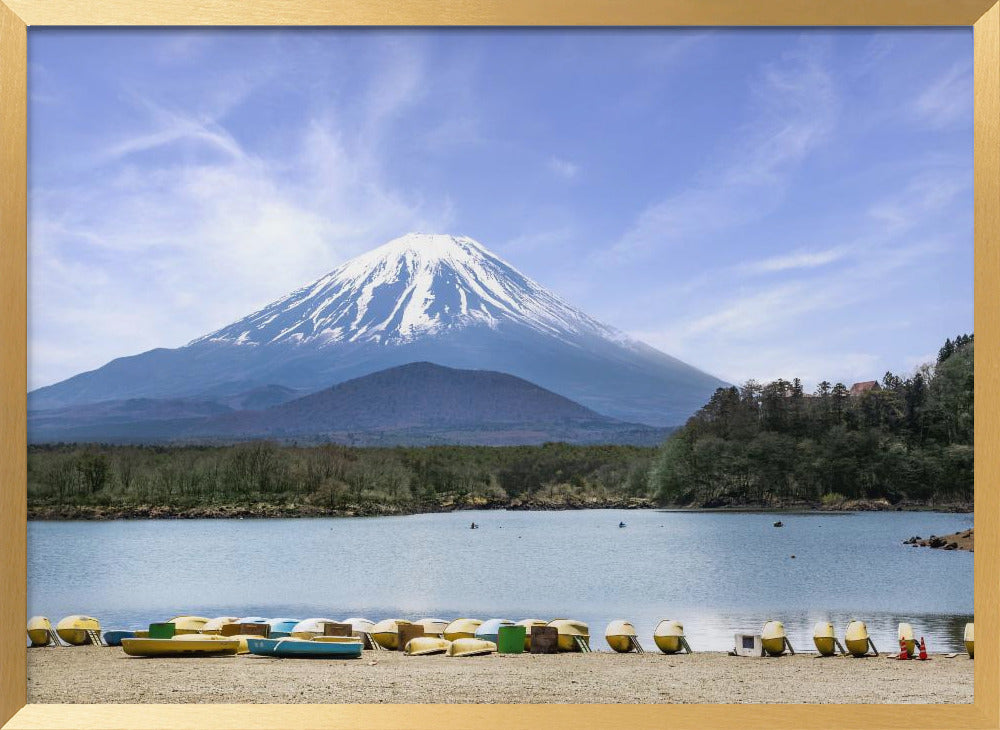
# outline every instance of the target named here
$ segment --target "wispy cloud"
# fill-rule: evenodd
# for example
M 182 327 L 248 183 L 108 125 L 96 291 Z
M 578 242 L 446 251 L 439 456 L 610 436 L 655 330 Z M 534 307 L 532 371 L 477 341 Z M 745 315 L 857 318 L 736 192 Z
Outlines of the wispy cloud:
M 108 138 L 102 148 L 86 154 L 94 167 L 89 185 L 35 187 L 31 197 L 31 271 L 33 292 L 45 291 L 45 336 L 33 336 L 32 387 L 104 364 L 109 350 L 123 355 L 159 346 L 177 346 L 248 312 L 331 269 L 336 263 L 409 229 L 447 230 L 453 213 L 451 200 L 427 200 L 397 189 L 386 179 L 377 145 L 361 145 L 358 140 L 386 123 L 418 93 L 421 63 L 406 53 L 397 60 L 407 68 L 397 72 L 402 88 L 394 89 L 388 80 L 372 93 L 368 115 L 350 129 L 327 118 L 313 118 L 297 129 L 287 131 L 279 154 L 268 154 L 268 148 L 249 150 L 220 119 L 169 109 L 150 98 L 133 96 L 135 110 L 145 113 L 145 128 Z M 78 343 L 59 358 L 48 358 L 62 339 Z M 86 326 L 88 336 L 82 340 L 73 330 Z
M 836 247 L 822 250 L 811 251 L 801 250 L 745 264 L 742 268 L 750 273 L 773 273 L 801 269 L 810 269 L 825 266 L 843 259 L 851 250 L 847 247 Z
M 931 127 L 939 129 L 966 123 L 971 119 L 973 108 L 973 73 L 972 64 L 964 61 L 955 64 L 946 72 L 930 84 L 914 101 L 912 109 L 916 118 Z
M 547 163 L 547 167 L 554 175 L 565 180 L 572 180 L 576 179 L 580 172 L 580 166 L 570 161 L 556 157 L 550 157 Z
M 784 55 L 780 63 L 769 64 L 762 69 L 751 90 L 754 103 L 753 120 L 743 127 L 737 140 L 723 153 L 717 153 L 723 161 L 704 170 L 698 183 L 645 209 L 610 251 L 610 258 L 618 259 L 649 255 L 670 245 L 708 239 L 715 233 L 758 219 L 774 209 L 783 199 L 789 178 L 808 153 L 824 142 L 833 126 L 838 108 L 838 97 L 831 75 L 824 65 L 825 49 L 823 43 L 803 41 L 798 51 Z

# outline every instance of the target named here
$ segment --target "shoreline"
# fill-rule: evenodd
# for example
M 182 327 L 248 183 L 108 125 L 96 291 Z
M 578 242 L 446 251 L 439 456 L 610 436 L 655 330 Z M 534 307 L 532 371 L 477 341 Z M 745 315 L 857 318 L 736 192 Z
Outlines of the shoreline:
M 874 511 L 973 513 L 973 504 L 891 504 L 887 502 L 859 500 L 831 505 L 800 503 L 781 505 L 754 505 L 694 506 L 660 505 L 647 498 L 581 500 L 565 502 L 473 502 L 458 504 L 420 505 L 403 507 L 384 505 L 377 508 L 357 507 L 342 509 L 324 509 L 314 505 L 257 503 L 246 505 L 223 504 L 178 508 L 154 505 L 139 505 L 120 507 L 93 505 L 48 505 L 28 506 L 28 521 L 97 521 L 159 519 L 223 519 L 334 518 L 401 516 L 469 511 L 572 511 L 592 509 L 653 510 L 668 512 L 712 513 L 841 514 Z
M 974 662 L 965 655 L 934 654 L 931 661 L 896 661 L 888 655 L 861 659 L 800 654 L 775 658 L 741 658 L 721 652 L 700 652 L 689 655 L 663 655 L 650 646 L 647 654 L 601 652 L 548 655 L 519 654 L 463 658 L 438 656 L 408 657 L 399 652 L 364 652 L 361 659 L 334 661 L 274 658 L 249 655 L 213 658 L 131 658 L 116 648 L 84 646 L 28 649 L 28 701 L 35 703 L 677 703 L 972 703 Z

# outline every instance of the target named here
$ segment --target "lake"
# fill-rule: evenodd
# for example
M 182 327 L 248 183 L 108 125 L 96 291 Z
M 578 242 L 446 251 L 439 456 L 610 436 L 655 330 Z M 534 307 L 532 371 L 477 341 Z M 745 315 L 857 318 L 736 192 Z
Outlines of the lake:
M 973 515 L 924 512 L 810 513 L 792 514 L 588 510 L 559 512 L 470 511 L 397 517 L 233 520 L 156 520 L 28 523 L 28 611 L 54 620 L 76 612 L 97 616 L 105 628 L 135 628 L 179 614 L 311 617 L 421 618 L 426 617 L 574 618 L 590 623 L 594 649 L 608 649 L 602 637 L 608 621 L 622 617 L 634 623 L 646 648 L 653 650 L 652 629 L 661 618 L 681 620 L 693 650 L 729 650 L 735 630 L 758 631 L 766 619 L 782 619 L 796 650 L 812 650 L 812 625 L 818 620 L 834 620 L 839 637 L 851 618 L 864 619 L 880 652 L 896 651 L 896 623 L 908 620 L 932 651 L 962 651 L 962 629 L 973 613 L 973 554 L 911 547 L 900 542 L 913 535 L 947 534 L 973 526 Z

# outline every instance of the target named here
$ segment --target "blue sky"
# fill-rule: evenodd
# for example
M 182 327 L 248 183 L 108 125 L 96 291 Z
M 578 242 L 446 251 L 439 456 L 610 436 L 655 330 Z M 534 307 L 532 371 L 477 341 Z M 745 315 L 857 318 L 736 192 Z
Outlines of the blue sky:
M 470 235 L 584 311 L 730 382 L 800 376 L 810 388 L 823 379 L 851 381 L 911 370 L 934 355 L 943 338 L 972 329 L 972 30 L 578 30 L 38 30 L 29 32 L 29 378 L 32 389 L 152 347 L 175 347 L 239 318 L 388 239 L 412 230 Z

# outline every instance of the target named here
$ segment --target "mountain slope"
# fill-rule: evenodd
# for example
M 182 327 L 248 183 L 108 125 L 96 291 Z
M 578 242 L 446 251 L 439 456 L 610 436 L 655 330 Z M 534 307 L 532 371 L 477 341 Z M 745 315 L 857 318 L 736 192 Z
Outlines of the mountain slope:
M 348 443 L 358 445 L 405 444 L 527 444 L 547 442 L 657 444 L 666 437 L 666 430 L 616 421 L 517 377 L 491 371 L 456 370 L 421 361 L 381 371 L 263 410 L 228 411 L 196 401 L 142 400 L 106 403 L 88 422 L 75 408 L 33 412 L 29 422 L 29 439 L 34 443 L 49 441 L 156 442 L 224 442 L 263 438 L 291 441 Z M 147 415 L 127 424 L 120 417 L 128 411 Z
M 494 370 L 512 374 L 613 418 L 661 426 L 680 424 L 704 402 L 723 382 L 628 336 L 572 307 L 473 240 L 461 237 L 409 234 L 347 262 L 323 278 L 230 325 L 173 350 L 159 349 L 113 361 L 101 368 L 30 393 L 29 408 L 38 409 L 134 398 L 194 398 L 209 393 L 220 399 L 257 387 L 275 384 L 302 392 L 316 391 L 353 378 L 411 362 L 430 361 L 454 368 Z

